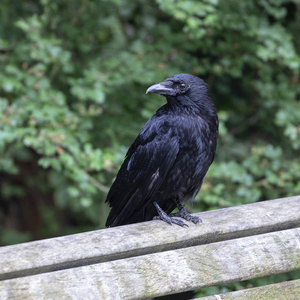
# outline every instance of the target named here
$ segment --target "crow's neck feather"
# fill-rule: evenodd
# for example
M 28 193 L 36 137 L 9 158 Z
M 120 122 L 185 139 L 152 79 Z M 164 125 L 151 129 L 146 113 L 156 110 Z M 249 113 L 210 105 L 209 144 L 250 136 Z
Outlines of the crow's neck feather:
M 190 96 L 185 95 L 177 96 L 178 97 L 171 96 L 167 96 L 167 102 L 166 107 L 167 109 L 179 114 L 183 113 L 187 113 L 189 115 L 201 116 L 201 118 L 208 119 L 217 117 L 217 111 L 215 106 L 209 94 L 202 94 L 198 96 L 197 100 L 191 100 Z

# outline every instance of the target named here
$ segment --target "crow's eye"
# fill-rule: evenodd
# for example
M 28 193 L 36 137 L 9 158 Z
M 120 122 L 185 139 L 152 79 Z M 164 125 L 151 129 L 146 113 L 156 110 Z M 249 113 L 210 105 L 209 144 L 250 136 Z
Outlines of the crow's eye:
M 181 90 L 184 90 L 186 86 L 186 84 L 184 83 L 180 83 L 179 86 Z

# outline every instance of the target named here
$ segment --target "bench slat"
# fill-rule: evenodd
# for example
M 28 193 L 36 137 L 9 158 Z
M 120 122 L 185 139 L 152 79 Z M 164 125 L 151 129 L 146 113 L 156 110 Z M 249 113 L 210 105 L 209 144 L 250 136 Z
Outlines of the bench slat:
M 197 298 L 193 300 L 250 300 L 265 299 L 288 300 L 286 299 L 293 300 L 298 300 L 300 297 L 300 279 L 291 281 L 281 282 L 276 284 L 272 284 L 260 287 L 253 288 L 240 290 L 239 291 L 231 292 L 223 294 L 218 294 L 206 297 Z
M 190 224 L 188 229 L 177 226 L 171 226 L 161 221 L 153 221 L 72 235 L 10 246 L 0 247 L 0 280 L 8 279 L 87 265 L 119 259 L 193 246 L 217 242 L 236 238 L 293 228 L 300 225 L 300 196 L 291 197 L 205 212 L 195 214 L 202 218 L 203 222 L 199 225 Z
M 300 227 L 276 232 L 191 247 L 101 263 L 87 266 L 3 281 L 0 282 L 0 299 L 114 299 L 142 299 L 191 290 L 207 286 L 239 281 L 300 269 Z

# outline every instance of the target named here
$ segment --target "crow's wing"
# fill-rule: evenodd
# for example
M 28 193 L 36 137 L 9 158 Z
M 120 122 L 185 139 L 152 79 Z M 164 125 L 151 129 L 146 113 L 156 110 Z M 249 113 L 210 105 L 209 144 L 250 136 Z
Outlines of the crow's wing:
M 121 167 L 115 180 L 109 192 L 106 200 L 112 208 L 105 226 L 117 226 L 122 224 L 126 224 L 133 219 L 135 214 L 139 214 L 153 198 L 166 177 L 176 158 L 179 148 L 178 140 L 174 134 L 172 128 L 166 128 L 166 126 L 155 124 L 158 126 L 152 126 L 144 128 L 128 151 L 124 162 Z

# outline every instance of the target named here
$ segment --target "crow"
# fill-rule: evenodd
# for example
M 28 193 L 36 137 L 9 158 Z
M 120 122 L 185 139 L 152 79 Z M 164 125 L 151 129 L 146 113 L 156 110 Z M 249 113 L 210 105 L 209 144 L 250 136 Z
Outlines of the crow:
M 156 219 L 162 220 L 172 225 L 172 223 L 182 226 L 188 226 L 184 221 L 172 217 L 179 217 L 197 224 L 202 221 L 199 217 L 189 215 L 183 205 L 188 201 L 192 201 L 200 190 L 205 176 L 214 158 L 216 149 L 218 133 L 218 119 L 216 107 L 211 97 L 206 83 L 198 77 L 188 74 L 178 74 L 160 83 L 152 85 L 147 89 L 146 93 L 156 93 L 166 97 L 167 103 L 160 108 L 156 112 L 147 122 L 128 151 L 124 161 L 108 193 L 106 201 L 112 207 L 105 226 L 111 227 Z M 177 207 L 179 212 L 170 214 Z

